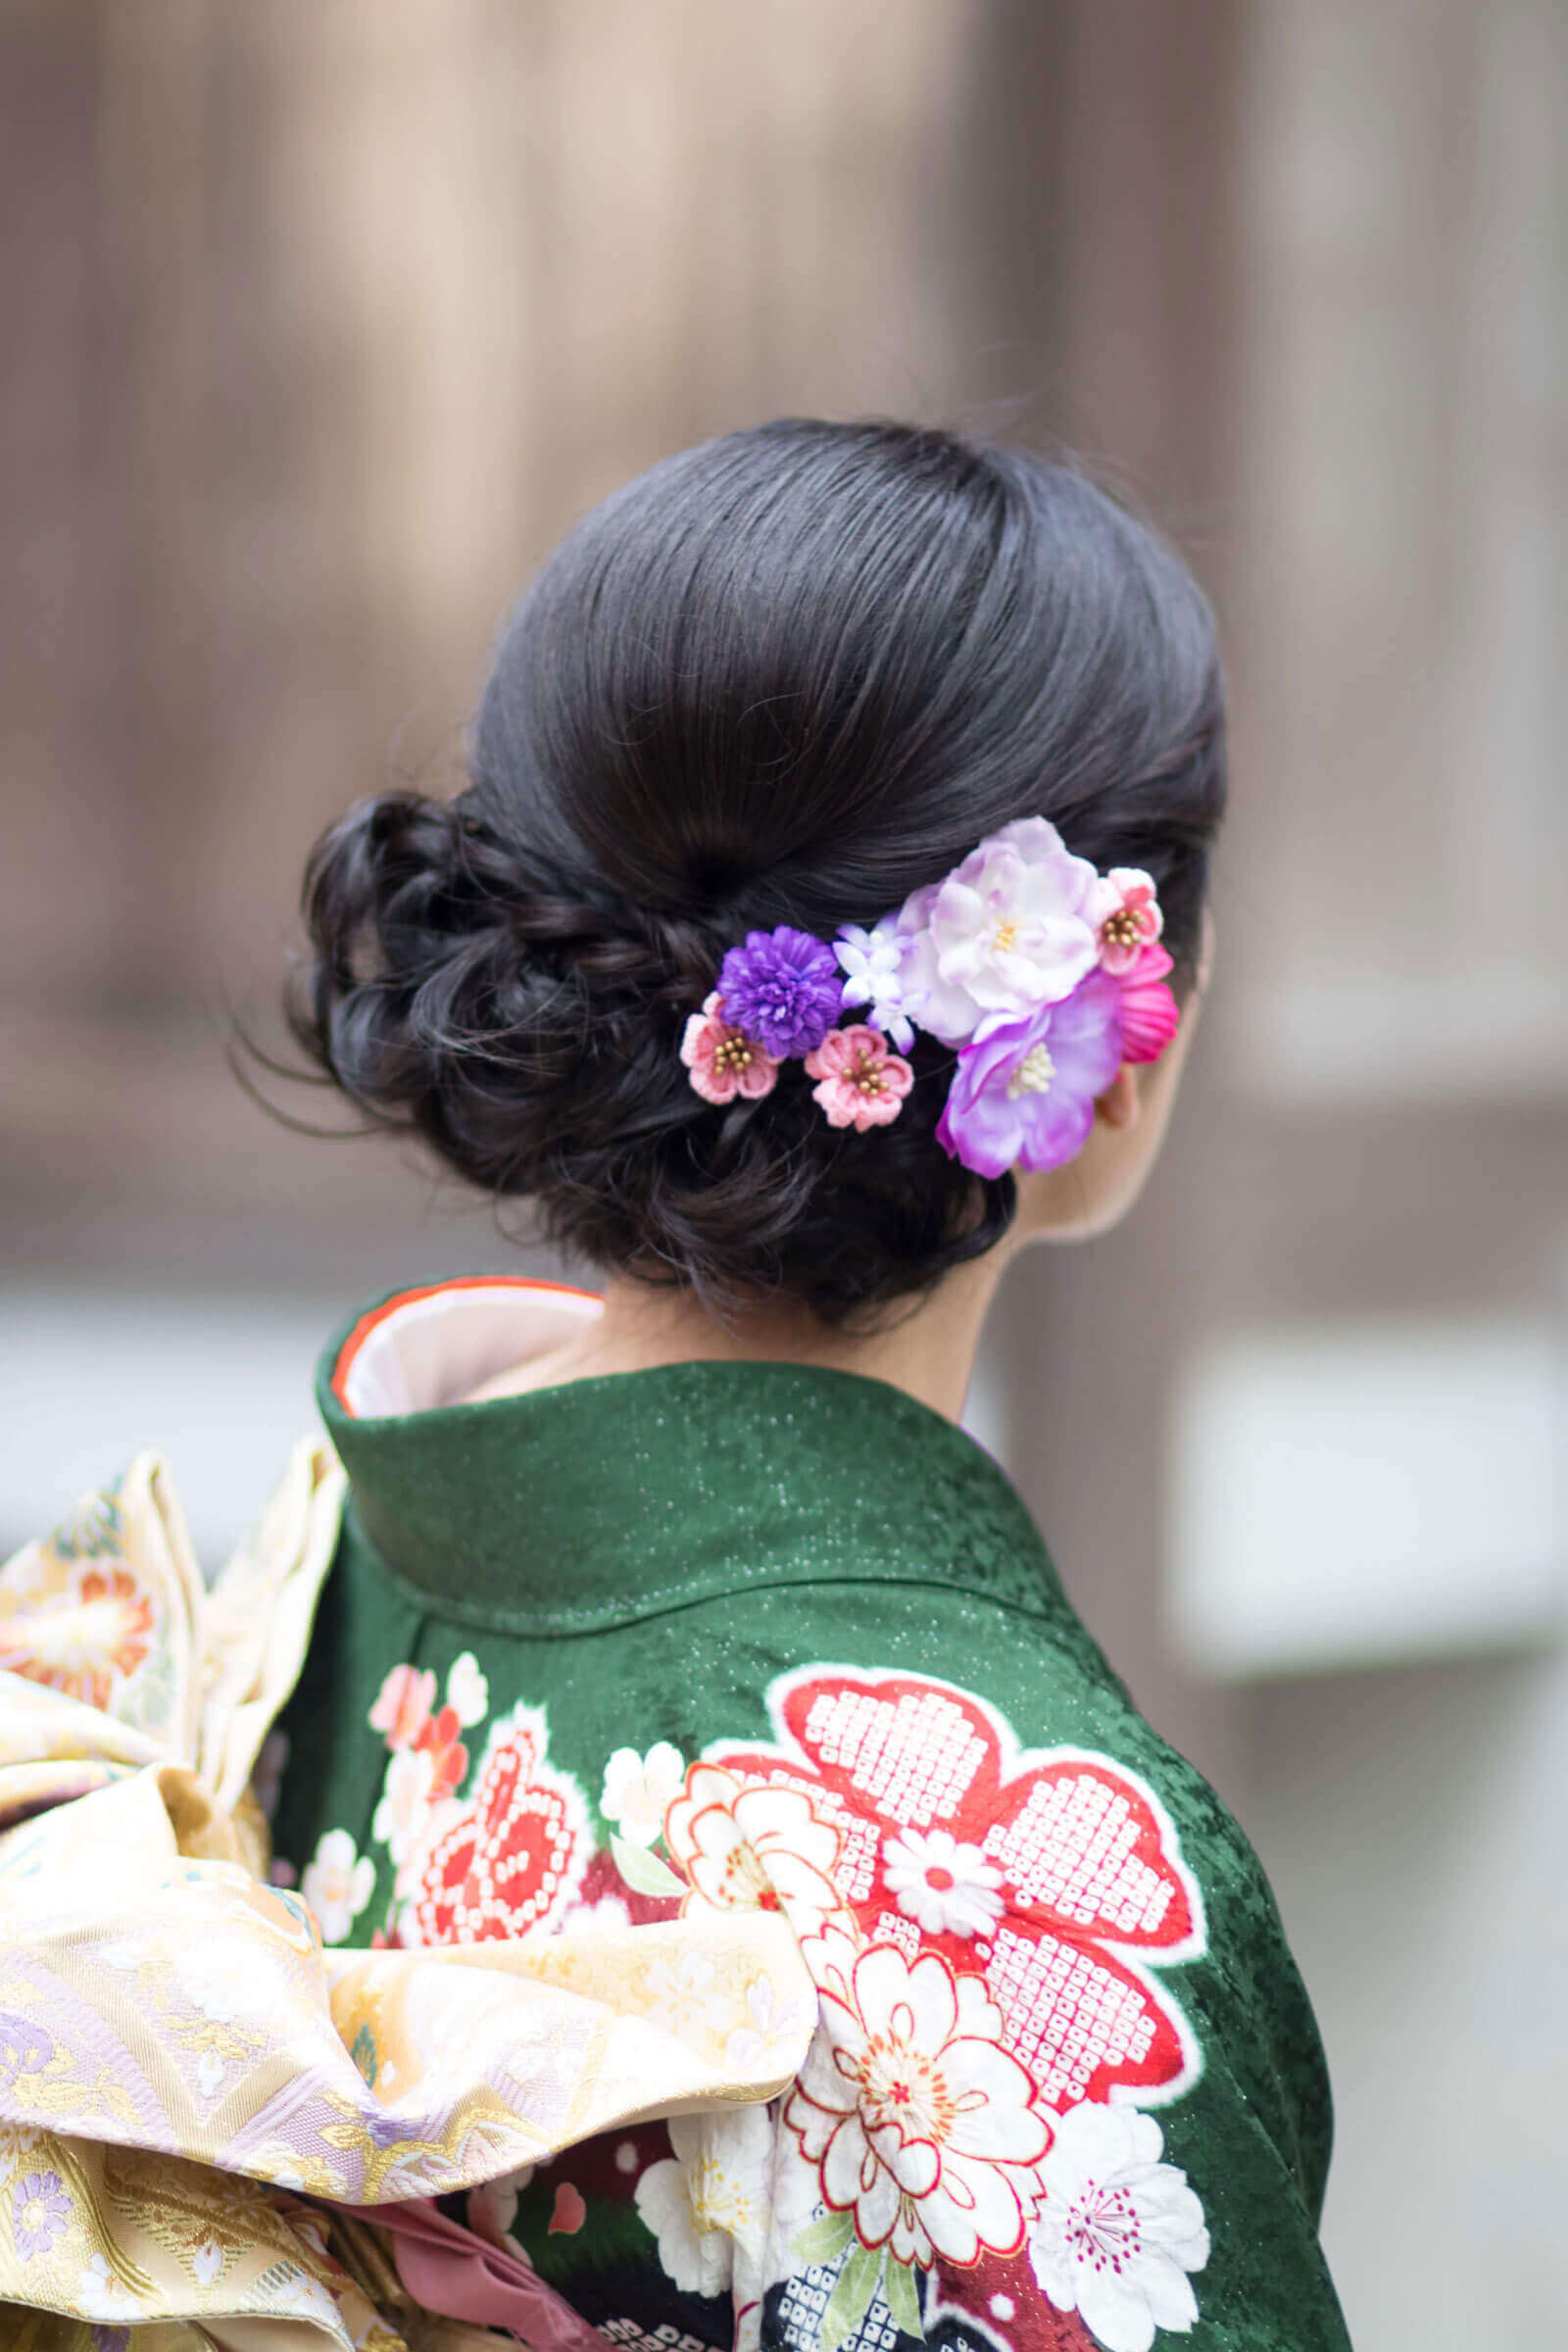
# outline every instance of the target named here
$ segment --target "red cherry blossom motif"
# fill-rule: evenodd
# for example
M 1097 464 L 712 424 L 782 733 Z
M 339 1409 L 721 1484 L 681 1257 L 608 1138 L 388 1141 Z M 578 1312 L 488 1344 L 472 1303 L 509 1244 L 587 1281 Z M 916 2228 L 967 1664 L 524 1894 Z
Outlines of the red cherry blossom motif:
M 803 1788 L 841 1834 L 835 1881 L 868 1936 L 915 1953 L 935 1948 L 957 1973 L 981 1973 L 1005 2021 L 1004 2043 L 1033 2075 L 1041 2102 L 1055 2109 L 1105 2096 L 1113 2083 L 1168 2098 L 1196 2080 L 1201 2060 L 1180 2008 L 1147 1972 L 1147 1963 L 1191 1960 L 1205 1949 L 1200 1894 L 1181 1858 L 1176 1829 L 1148 1786 L 1106 1757 L 1078 1749 L 1021 1750 L 1006 1721 L 978 1697 L 928 1677 L 814 1666 L 778 1679 L 768 1691 L 778 1747 L 712 1746 L 707 1757 L 740 1778 Z M 978 1893 L 971 1906 L 949 1905 L 947 1932 L 924 1930 L 913 1913 L 932 1910 L 910 1884 L 909 1857 L 943 1833 L 942 1861 L 925 1884 L 965 1859 Z
M 552 1922 L 575 1898 L 590 1852 L 588 1810 L 576 1781 L 546 1763 L 547 1727 L 543 1710 L 519 1706 L 493 1728 L 470 1803 L 432 1846 L 423 1862 L 411 1908 L 420 1942 L 434 1944 L 516 1936 Z

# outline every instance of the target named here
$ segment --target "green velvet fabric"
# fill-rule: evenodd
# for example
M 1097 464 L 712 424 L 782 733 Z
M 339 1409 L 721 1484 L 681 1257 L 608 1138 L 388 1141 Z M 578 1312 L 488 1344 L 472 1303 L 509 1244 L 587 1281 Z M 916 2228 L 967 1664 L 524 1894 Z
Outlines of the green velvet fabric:
M 550 1769 L 581 1791 L 592 1856 L 578 1859 L 574 1899 L 638 1919 L 673 1909 L 628 1890 L 612 1862 L 603 1804 L 611 1756 L 667 1742 L 688 1765 L 714 1742 L 788 1751 L 783 1695 L 815 1669 L 907 1693 L 933 1684 L 956 1690 L 1006 1774 L 1063 1754 L 1151 1796 L 1166 1846 L 1201 1893 L 1194 1956 L 1166 1962 L 1150 1946 L 1130 1963 L 1186 2021 L 1190 2062 L 1182 2087 L 1122 2086 L 1110 2103 L 1145 2107 L 1201 2205 L 1211 2250 L 1189 2274 L 1197 2325 L 1165 2324 L 1139 2344 L 1135 2294 L 1118 2321 L 1056 2309 L 1023 2251 L 943 2266 L 922 2280 L 925 2339 L 980 2352 L 1192 2344 L 1207 2352 L 1345 2352 L 1346 2333 L 1316 2241 L 1332 2124 L 1319 2037 L 1260 1864 L 1213 1789 L 1143 1719 L 1073 1611 L 1023 1505 L 996 1463 L 962 1433 L 883 1383 L 789 1365 L 692 1363 L 385 1419 L 355 1419 L 331 1393 L 335 1346 L 321 1363 L 320 1406 L 351 1480 L 352 1499 L 302 1679 L 283 1720 L 290 1746 L 275 1826 L 276 1851 L 307 1875 L 323 1834 L 343 1830 L 376 1862 L 376 1891 L 343 1937 L 362 1944 L 400 1920 L 385 1818 L 389 1738 L 368 1720 L 395 1668 L 430 1672 L 437 1707 L 459 1660 L 470 1654 L 488 1689 L 486 1716 L 464 1730 L 466 1773 L 449 1802 L 471 1800 L 487 1747 L 514 1707 L 544 1710 Z M 563 2159 L 520 2188 L 514 2228 L 541 2271 L 618 2342 L 727 2346 L 731 2301 L 670 2277 L 633 2191 L 646 2167 L 670 2155 L 659 2132 Z M 765 2345 L 814 2352 L 843 2257 L 768 2290 L 747 2322 Z M 875 2293 L 851 2342 L 878 2352 L 911 2352 L 914 2339 Z M 915 1922 L 888 1901 L 883 1921 L 913 1949 Z

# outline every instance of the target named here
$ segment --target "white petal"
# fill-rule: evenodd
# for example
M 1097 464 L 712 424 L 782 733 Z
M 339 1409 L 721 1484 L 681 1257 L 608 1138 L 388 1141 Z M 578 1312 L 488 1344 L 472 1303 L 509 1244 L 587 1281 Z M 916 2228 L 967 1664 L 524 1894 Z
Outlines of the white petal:
M 837 2127 L 821 2161 L 822 2190 L 830 2206 L 842 2210 L 856 2203 L 862 2194 L 868 2193 L 882 2169 L 868 2143 L 858 2116 L 849 2116 Z
M 1137 2265 L 1137 2279 L 1148 2299 L 1151 2314 L 1158 2327 L 1181 2332 L 1188 2332 L 1200 2317 L 1197 2299 L 1184 2268 L 1160 2256 L 1151 2255 Z
M 1110 2268 L 1100 2272 L 1085 2264 L 1078 2269 L 1078 2310 L 1082 2319 L 1107 2352 L 1151 2352 L 1156 2326 L 1147 2299 L 1127 2276 L 1119 2278 Z

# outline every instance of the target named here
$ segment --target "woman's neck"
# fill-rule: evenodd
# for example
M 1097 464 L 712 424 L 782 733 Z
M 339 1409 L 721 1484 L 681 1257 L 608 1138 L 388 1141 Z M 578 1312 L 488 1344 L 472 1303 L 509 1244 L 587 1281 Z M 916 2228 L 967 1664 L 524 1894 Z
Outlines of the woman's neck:
M 617 1276 L 606 1287 L 604 1315 L 567 1343 L 497 1375 L 472 1394 L 474 1401 L 559 1385 L 564 1381 L 691 1361 L 777 1361 L 819 1366 L 884 1380 L 954 1422 L 962 1411 L 982 1326 L 1001 1271 L 1001 1251 L 951 1273 L 928 1298 L 881 1331 L 852 1334 L 823 1325 L 807 1309 L 795 1305 L 760 1306 L 723 1323 L 708 1312 L 689 1291 L 658 1288 Z

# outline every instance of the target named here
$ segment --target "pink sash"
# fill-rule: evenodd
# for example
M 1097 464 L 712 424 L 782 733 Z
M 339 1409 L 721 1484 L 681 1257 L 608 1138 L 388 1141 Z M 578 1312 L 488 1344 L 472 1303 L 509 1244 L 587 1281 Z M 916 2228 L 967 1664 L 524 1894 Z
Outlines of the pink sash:
M 403 2284 L 424 2309 L 440 2316 L 508 2329 L 539 2352 L 605 2352 L 605 2337 L 539 2278 L 519 2254 L 447 2219 L 432 2200 L 418 2199 L 356 2208 L 356 2215 L 389 2230 L 396 2267 Z

